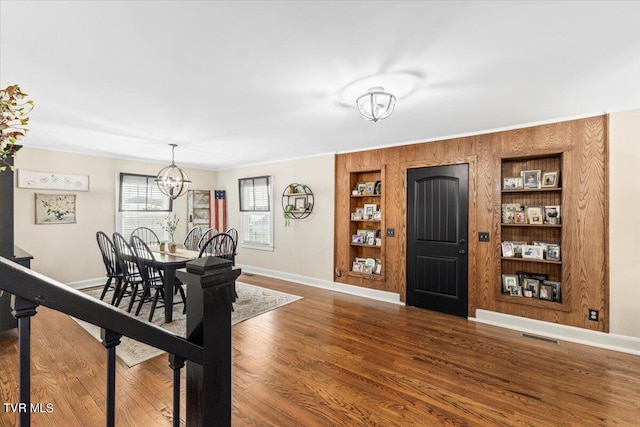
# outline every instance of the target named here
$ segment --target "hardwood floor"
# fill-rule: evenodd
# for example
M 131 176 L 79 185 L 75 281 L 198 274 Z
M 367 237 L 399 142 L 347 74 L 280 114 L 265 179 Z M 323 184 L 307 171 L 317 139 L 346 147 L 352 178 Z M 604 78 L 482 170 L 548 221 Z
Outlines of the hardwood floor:
M 258 276 L 242 275 L 241 281 L 304 296 L 301 300 L 233 326 L 233 426 L 341 426 L 522 425 L 545 426 L 637 425 L 640 418 L 640 357 L 564 342 L 554 344 L 522 337 L 516 332 L 415 308 L 399 306 Z M 32 426 L 104 426 L 105 350 L 67 316 L 41 307 L 32 324 L 32 402 L 53 403 L 54 412 L 32 414 Z M 165 355 L 128 369 L 117 362 L 117 426 L 167 426 L 171 424 L 171 372 Z M 0 397 L 3 402 L 17 402 L 16 331 L 0 333 Z M 0 406 L 0 426 L 16 426 L 16 415 L 7 411 Z

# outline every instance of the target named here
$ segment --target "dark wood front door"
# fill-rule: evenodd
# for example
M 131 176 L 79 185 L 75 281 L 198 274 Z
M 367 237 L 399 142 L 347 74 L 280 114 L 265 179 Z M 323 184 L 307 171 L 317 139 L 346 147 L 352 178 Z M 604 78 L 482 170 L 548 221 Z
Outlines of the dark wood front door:
M 408 206 L 407 229 L 407 305 L 420 307 L 465 317 L 468 315 L 468 176 L 468 164 L 442 166 L 413 169 L 407 170 L 408 190 L 407 198 Z

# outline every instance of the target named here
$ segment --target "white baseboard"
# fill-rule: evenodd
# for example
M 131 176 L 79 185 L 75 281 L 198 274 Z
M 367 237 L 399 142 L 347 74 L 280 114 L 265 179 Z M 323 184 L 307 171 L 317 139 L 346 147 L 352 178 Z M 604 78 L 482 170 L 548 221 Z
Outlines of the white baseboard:
M 73 282 L 66 283 L 66 285 L 72 288 L 77 289 L 83 289 L 103 285 L 106 283 L 107 279 L 106 277 L 99 278 L 89 279 Z
M 636 355 L 640 355 L 640 339 L 633 337 L 611 334 L 531 319 L 480 309 L 476 309 L 476 318 L 469 318 L 469 320 L 541 336 L 578 343 L 615 351 Z
M 340 283 L 284 272 L 266 269 L 242 264 L 236 264 L 237 267 L 241 268 L 244 273 L 255 274 L 294 282 L 310 286 L 349 294 L 401 305 L 405 305 L 400 300 L 399 294 Z

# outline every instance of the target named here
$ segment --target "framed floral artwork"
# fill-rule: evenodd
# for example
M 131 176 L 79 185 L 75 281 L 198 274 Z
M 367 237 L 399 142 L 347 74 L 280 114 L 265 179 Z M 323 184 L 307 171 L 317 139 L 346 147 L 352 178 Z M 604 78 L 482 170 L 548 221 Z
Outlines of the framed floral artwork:
M 76 223 L 76 195 L 72 194 L 44 194 L 36 193 L 35 198 L 35 224 L 67 224 Z

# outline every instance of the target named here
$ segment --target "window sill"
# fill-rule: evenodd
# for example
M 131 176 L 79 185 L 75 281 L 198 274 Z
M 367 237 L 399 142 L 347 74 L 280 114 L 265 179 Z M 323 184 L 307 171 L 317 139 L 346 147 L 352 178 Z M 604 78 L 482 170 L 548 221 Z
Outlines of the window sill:
M 245 249 L 252 249 L 266 251 L 274 251 L 274 249 L 273 245 L 264 245 L 249 243 L 241 242 L 240 246 Z

